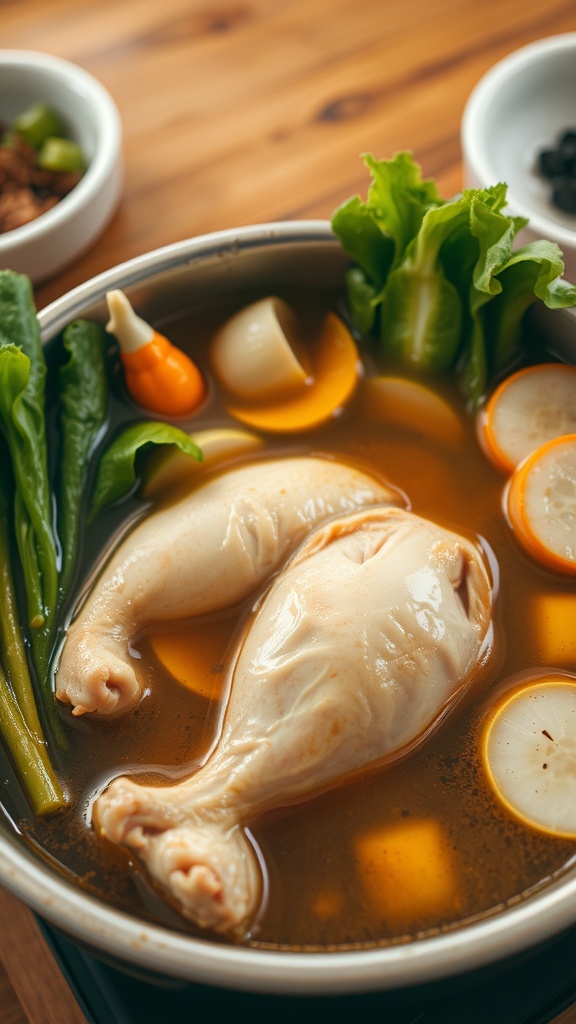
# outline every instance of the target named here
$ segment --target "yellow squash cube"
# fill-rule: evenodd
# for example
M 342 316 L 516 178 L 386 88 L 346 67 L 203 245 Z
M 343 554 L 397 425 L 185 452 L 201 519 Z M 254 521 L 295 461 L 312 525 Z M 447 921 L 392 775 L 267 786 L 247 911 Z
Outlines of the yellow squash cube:
M 356 860 L 364 888 L 374 908 L 390 928 L 397 932 L 425 926 L 427 920 L 451 916 L 460 904 L 454 853 L 439 823 L 434 820 L 408 819 L 389 824 L 359 836 L 356 842 Z

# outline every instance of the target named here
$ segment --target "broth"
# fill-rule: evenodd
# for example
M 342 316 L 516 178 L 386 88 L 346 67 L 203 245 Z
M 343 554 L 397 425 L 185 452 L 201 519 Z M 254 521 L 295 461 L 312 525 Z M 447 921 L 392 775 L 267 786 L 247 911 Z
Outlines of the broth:
M 380 771 L 371 770 L 345 786 L 261 818 L 250 829 L 266 865 L 267 900 L 246 944 L 269 948 L 339 948 L 401 941 L 494 911 L 545 883 L 576 856 L 576 843 L 523 827 L 497 802 L 486 779 L 478 748 L 483 717 L 506 681 L 546 664 L 574 673 L 574 653 L 560 643 L 554 651 L 540 627 L 542 594 L 553 601 L 574 593 L 574 586 L 542 571 L 521 555 L 505 522 L 501 507 L 503 479 L 479 450 L 473 423 L 455 386 L 444 381 L 437 386 L 463 423 L 463 442 L 457 447 L 445 447 L 421 434 L 370 419 L 359 393 L 339 417 L 308 433 L 267 437 L 262 456 L 307 452 L 343 457 L 405 493 L 413 512 L 485 542 L 498 586 L 494 654 L 488 675 L 481 674 L 438 727 L 408 758 Z M 65 813 L 23 827 L 31 844 L 56 867 L 105 900 L 138 915 L 184 931 L 198 932 L 157 895 L 134 860 L 97 836 L 89 824 L 92 800 L 115 775 L 130 773 L 148 781 L 176 780 L 191 773 L 206 757 L 218 731 L 223 705 L 174 681 L 155 655 L 152 634 L 136 640 L 134 656 L 148 683 L 139 707 L 116 721 L 86 716 L 76 720 L 63 709 L 70 741 L 60 765 L 74 801 Z M 383 879 L 372 877 L 363 852 L 374 831 L 399 838 L 400 859 L 415 856 L 421 829 L 438 839 L 435 862 L 418 866 L 421 893 L 388 904 L 379 895 Z M 253 597 L 243 606 L 203 621 L 178 623 L 169 628 L 187 633 L 189 645 L 208 680 L 224 681 L 227 655 L 253 603 Z M 231 311 L 220 307 L 175 320 L 163 328 L 174 342 L 189 350 L 208 375 L 206 347 L 215 328 Z M 83 574 L 97 564 L 106 533 L 119 531 L 142 507 L 133 499 L 86 531 Z M 333 294 L 308 297 L 285 295 L 306 318 L 312 331 L 318 315 L 334 304 Z M 207 403 L 186 429 L 232 422 L 214 388 Z M 118 384 L 114 418 L 126 418 Z M 447 895 L 443 905 L 435 898 L 445 884 Z M 429 890 L 437 894 L 429 900 L 419 898 Z M 373 357 L 368 357 L 368 372 L 374 372 Z

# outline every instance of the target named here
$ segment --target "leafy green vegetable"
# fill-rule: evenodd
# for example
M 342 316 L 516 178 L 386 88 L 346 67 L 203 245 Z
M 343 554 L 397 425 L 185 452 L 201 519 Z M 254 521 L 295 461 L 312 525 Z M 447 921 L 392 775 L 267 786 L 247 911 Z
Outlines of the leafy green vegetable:
M 70 357 L 59 371 L 59 404 L 61 439 L 60 460 L 57 495 L 58 529 L 62 552 L 62 564 L 59 584 L 61 597 L 67 594 L 74 574 L 77 557 L 84 498 L 91 456 L 105 422 L 107 413 L 108 391 L 105 358 L 105 332 L 98 324 L 85 321 L 75 321 L 63 331 L 63 347 Z
M 373 282 L 373 286 L 378 289 L 384 285 L 389 270 L 394 260 L 395 247 L 393 237 L 382 230 L 373 217 L 367 204 L 363 204 L 358 197 L 352 197 L 334 213 L 332 224 L 333 229 L 339 236 L 346 251 L 362 269 L 365 275 Z
M 363 335 L 367 335 L 373 328 L 376 315 L 376 310 L 379 300 L 376 287 L 372 285 L 361 267 L 353 264 L 346 272 L 346 287 L 350 309 L 353 321 L 358 331 Z
M 41 672 L 46 670 L 54 631 L 58 582 L 56 545 L 52 525 L 52 510 L 48 471 L 47 446 L 44 416 L 46 367 L 30 280 L 26 276 L 3 270 L 0 274 L 0 420 L 12 460 L 16 484 L 15 507 L 16 538 L 23 569 L 33 649 Z
M 381 231 L 393 239 L 394 245 L 394 266 L 398 265 L 409 243 L 419 232 L 423 218 L 428 210 L 442 204 L 443 201 L 434 181 L 421 179 L 420 169 L 409 152 L 399 152 L 389 161 L 378 161 L 368 153 L 365 157 L 365 163 L 372 175 L 372 183 L 368 193 L 366 206 L 371 216 Z
M 171 425 L 158 422 L 146 421 L 132 424 L 125 428 L 119 436 L 113 440 L 100 459 L 88 517 L 91 521 L 106 506 L 126 496 L 135 486 L 137 479 L 136 457 L 140 451 L 151 445 L 175 444 L 181 451 L 201 461 L 202 457 L 201 451 L 189 435 L 180 429 Z
M 57 553 L 51 524 L 52 513 L 48 483 L 44 428 L 33 397 L 31 361 L 22 350 L 14 345 L 7 344 L 0 348 L 0 419 L 11 456 L 16 488 L 14 501 L 17 545 L 23 569 L 32 644 L 41 671 L 47 667 L 54 630 L 58 588 Z
M 16 593 L 11 564 L 9 518 L 7 494 L 10 472 L 4 460 L 0 464 L 2 485 L 0 489 L 0 728 L 23 782 L 35 813 L 42 815 L 65 806 L 66 798 L 49 760 L 41 724 L 39 719 L 20 626 Z
M 46 698 L 44 710 L 55 738 L 63 738 L 48 670 L 56 633 L 57 615 L 73 579 L 95 451 L 106 421 L 108 396 L 104 330 L 96 324 L 78 320 L 66 328 L 61 341 L 67 358 L 58 371 L 58 401 L 60 448 L 55 490 L 58 538 L 53 529 L 53 501 L 47 448 L 45 395 L 47 371 L 30 281 L 23 276 L 7 271 L 0 273 L 0 426 L 4 439 L 0 445 L 0 730 L 36 813 L 43 814 L 63 806 L 67 800 L 49 760 L 28 663 L 24 636 L 29 637 L 40 686 Z M 137 454 L 149 445 L 172 444 L 199 460 L 202 453 L 185 432 L 164 423 L 130 424 L 103 454 L 98 467 L 91 514 L 126 495 L 135 484 Z M 22 631 L 10 552 L 10 537 L 15 536 L 27 608 L 28 630 Z M 8 505 L 13 505 L 13 522 Z
M 551 309 L 576 306 L 576 287 L 561 279 L 564 267 L 559 248 L 552 242 L 537 241 L 513 251 L 514 238 L 527 221 L 504 214 L 507 186 L 500 182 L 486 189 L 468 189 L 450 201 L 443 200 L 432 181 L 421 180 L 420 169 L 409 153 L 404 152 L 387 161 L 376 161 L 371 155 L 364 158 L 373 178 L 365 202 L 354 196 L 333 213 L 332 227 L 354 264 L 347 273 L 346 283 L 351 316 L 360 334 L 378 333 L 382 352 L 391 361 L 421 372 L 458 371 L 466 394 L 476 402 L 485 392 L 490 379 L 515 360 L 520 354 L 522 317 L 531 304 L 540 299 Z

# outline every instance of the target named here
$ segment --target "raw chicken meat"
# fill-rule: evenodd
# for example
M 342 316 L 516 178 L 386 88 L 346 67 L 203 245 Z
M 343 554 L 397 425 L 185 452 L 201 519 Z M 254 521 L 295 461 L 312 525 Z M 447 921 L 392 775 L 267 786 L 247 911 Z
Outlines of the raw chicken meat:
M 56 675 L 56 697 L 72 706 L 75 715 L 93 711 L 106 715 L 129 709 L 141 697 L 142 684 L 135 672 L 129 644 L 148 625 L 190 617 L 234 606 L 262 585 L 315 526 L 332 515 L 376 504 L 401 502 L 398 494 L 351 466 L 319 457 L 305 456 L 264 461 L 232 470 L 209 481 L 176 504 L 148 516 L 128 536 L 111 559 L 67 633 Z
M 117 778 L 95 803 L 95 821 L 103 836 L 136 852 L 152 876 L 182 913 L 201 926 L 222 933 L 242 933 L 257 913 L 262 891 L 258 858 L 245 827 L 267 810 L 303 800 L 350 778 L 355 773 L 402 757 L 427 735 L 477 671 L 488 662 L 491 631 L 491 587 L 481 552 L 473 543 L 401 508 L 368 509 L 333 519 L 317 528 L 274 580 L 249 623 L 232 666 L 231 691 L 220 734 L 206 763 L 185 781 L 168 787 L 142 786 L 126 778 Z

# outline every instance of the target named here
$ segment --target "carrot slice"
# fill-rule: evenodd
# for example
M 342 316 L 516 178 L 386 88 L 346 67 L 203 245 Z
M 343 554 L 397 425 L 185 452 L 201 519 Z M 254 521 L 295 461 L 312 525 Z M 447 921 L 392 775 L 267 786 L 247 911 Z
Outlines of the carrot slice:
M 191 628 L 186 631 L 170 632 L 159 632 L 152 634 L 149 639 L 154 654 L 175 679 L 183 685 L 209 700 L 218 700 L 221 695 L 224 673 L 224 668 L 222 664 L 222 629 L 220 623 L 204 623 L 195 630 Z
M 504 380 L 496 389 L 478 418 L 478 434 L 480 443 L 486 454 L 499 470 L 508 475 L 521 461 L 542 444 L 559 436 L 576 432 L 576 366 L 560 363 L 546 363 L 524 368 Z
M 556 438 L 541 446 L 519 465 L 511 476 L 505 496 L 505 506 L 509 522 L 517 538 L 529 555 L 546 567 L 567 574 L 576 574 L 576 434 Z

